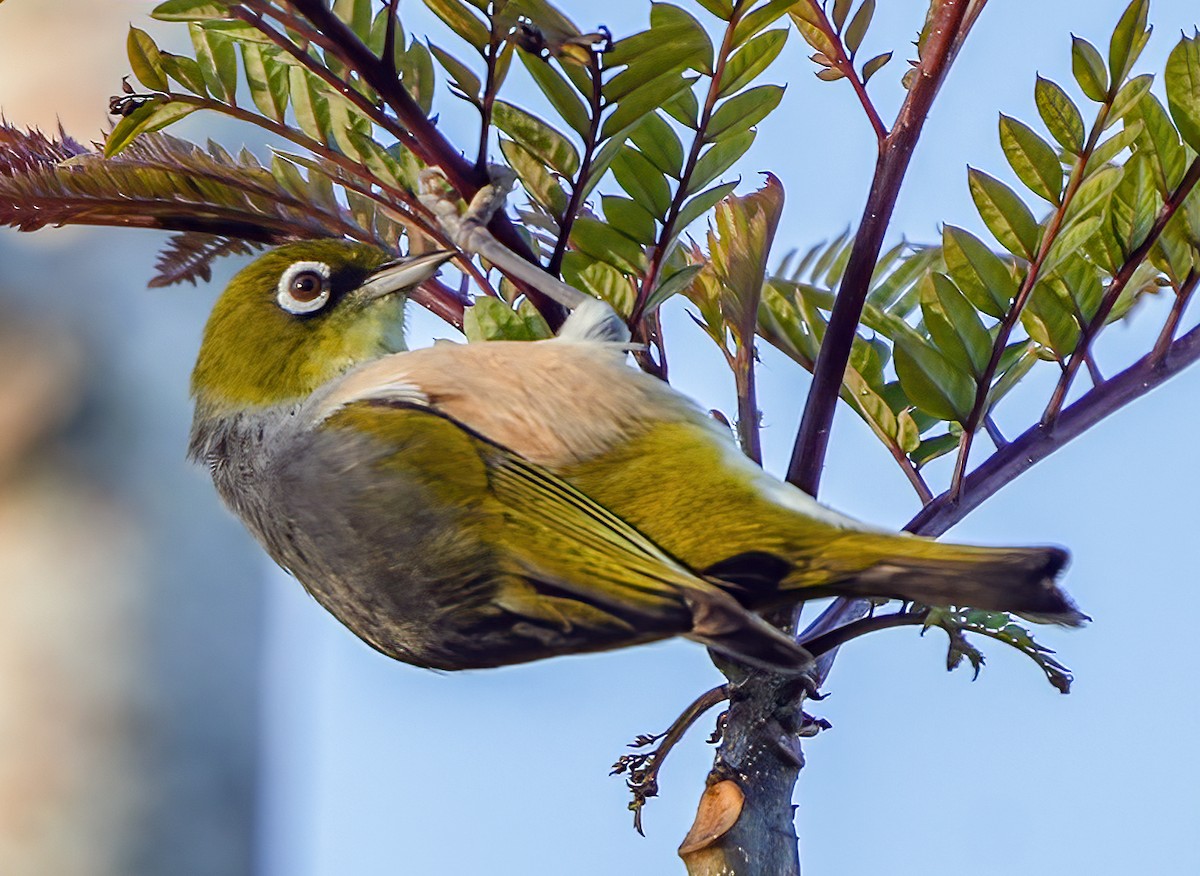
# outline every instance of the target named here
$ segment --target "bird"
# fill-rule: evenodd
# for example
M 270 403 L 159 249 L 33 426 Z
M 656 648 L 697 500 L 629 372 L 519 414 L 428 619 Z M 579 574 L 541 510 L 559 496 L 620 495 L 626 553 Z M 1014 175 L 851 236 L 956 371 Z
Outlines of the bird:
M 217 491 L 271 557 L 355 635 L 390 658 L 438 671 L 494 667 L 568 654 L 603 651 L 682 635 L 752 666 L 798 674 L 812 668 L 812 654 L 763 618 L 770 610 L 829 595 L 907 600 L 931 606 L 967 606 L 1071 626 L 1087 619 L 1055 581 L 1068 560 L 1060 547 L 966 547 L 880 529 L 835 512 L 740 454 L 729 429 L 669 384 L 634 367 L 606 304 L 591 298 L 571 314 L 557 337 L 533 341 L 441 342 L 407 351 L 403 335 L 406 293 L 433 276 L 454 253 L 441 251 L 399 258 L 371 245 L 333 238 L 289 243 L 264 253 L 237 273 L 216 302 L 206 325 L 191 382 L 194 410 L 188 456 L 208 467 Z

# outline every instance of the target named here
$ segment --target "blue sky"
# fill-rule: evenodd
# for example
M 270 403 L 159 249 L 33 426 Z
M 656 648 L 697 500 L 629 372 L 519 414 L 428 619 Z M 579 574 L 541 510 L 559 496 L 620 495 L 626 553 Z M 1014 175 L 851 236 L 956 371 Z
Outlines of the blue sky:
M 957 874 L 1157 873 L 1168 876 L 1200 873 L 1200 767 L 1191 755 L 1200 716 L 1193 670 L 1198 654 L 1182 594 L 1195 582 L 1191 553 L 1200 481 L 1195 442 L 1200 371 L 1183 375 L 1026 474 L 951 532 L 950 537 L 986 543 L 1058 543 L 1074 552 L 1067 584 L 1096 623 L 1081 632 L 1044 631 L 1041 636 L 1076 673 L 1075 691 L 1063 698 L 1022 657 L 991 646 L 981 679 L 943 670 L 944 637 L 901 630 L 869 637 L 843 649 L 828 686 L 832 696 L 813 708 L 835 726 L 805 746 L 808 763 L 796 794 L 802 858 L 807 873 Z M 672 756 L 662 777 L 662 796 L 646 808 L 647 839 L 632 832 L 623 783 L 605 773 L 633 735 L 662 729 L 694 695 L 720 681 L 701 648 L 683 641 L 487 672 L 436 675 L 387 661 L 348 634 L 264 558 L 269 605 L 265 703 L 263 872 L 275 876 L 328 876 L 374 872 L 536 874 L 679 873 L 674 849 L 686 831 L 711 757 L 705 721 Z M 1069 32 L 1104 46 L 1123 3 L 1064 0 L 1054 3 L 989 3 L 929 118 L 894 218 L 891 239 L 936 241 L 942 221 L 981 230 L 965 184 L 967 163 L 1010 179 L 995 133 L 999 111 L 1036 124 L 1032 86 L 1037 71 L 1070 88 Z M 871 132 L 845 83 L 819 83 L 795 34 L 765 81 L 787 82 L 787 96 L 738 170 L 748 191 L 758 170 L 771 169 L 783 179 L 787 200 L 777 251 L 830 238 L 857 220 L 874 160 Z M 838 413 L 821 499 L 877 525 L 901 526 L 917 508 L 915 496 L 876 441 L 847 411 Z M 732 382 L 708 342 L 675 305 L 667 317 L 674 384 L 710 407 L 734 410 Z M 766 350 L 760 374 L 767 469 L 782 472 L 808 383 L 798 369 Z M 900 100 L 896 79 L 925 4 L 882 2 L 864 52 L 897 50 L 897 58 L 871 84 L 886 120 Z M 1148 348 L 1166 310 L 1154 301 L 1104 337 L 1098 357 L 1107 374 Z M 1159 0 L 1150 9 L 1156 32 L 1137 70 L 1158 73 L 1179 32 L 1200 18 L 1194 3 Z M 625 0 L 604 4 L 602 18 L 579 0 L 563 5 L 583 25 L 607 23 L 617 35 L 645 22 L 644 6 Z M 1000 411 L 1001 426 L 1016 434 L 1039 413 L 1049 387 L 1042 374 Z M 445 106 L 441 123 L 454 140 L 475 142 L 470 117 Z M 412 313 L 412 345 L 451 333 L 426 314 Z M 172 371 L 179 396 L 186 395 L 186 366 Z M 413 5 L 410 32 L 429 18 Z

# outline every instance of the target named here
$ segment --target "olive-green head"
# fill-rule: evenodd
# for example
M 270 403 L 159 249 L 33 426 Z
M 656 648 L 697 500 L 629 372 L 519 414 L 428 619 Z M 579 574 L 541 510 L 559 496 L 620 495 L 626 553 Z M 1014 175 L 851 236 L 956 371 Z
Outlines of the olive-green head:
M 301 399 L 354 365 L 403 349 L 403 311 L 408 291 L 430 277 L 452 254 L 441 252 L 398 260 L 374 247 L 342 240 L 328 239 L 287 244 L 266 253 L 236 274 L 216 303 L 208 321 L 191 383 L 198 408 L 209 414 L 222 415 Z

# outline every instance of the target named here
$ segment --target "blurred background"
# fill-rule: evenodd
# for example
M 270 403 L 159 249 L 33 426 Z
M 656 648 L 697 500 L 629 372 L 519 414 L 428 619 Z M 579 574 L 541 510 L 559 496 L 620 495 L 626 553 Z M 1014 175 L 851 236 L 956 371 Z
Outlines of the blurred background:
M 219 504 L 204 472 L 183 460 L 190 415 L 186 381 L 208 307 L 237 264 L 220 264 L 211 285 L 146 290 L 160 237 L 152 233 L 51 228 L 30 236 L 0 229 L 0 874 L 135 874 L 309 876 L 370 873 L 596 874 L 681 872 L 673 851 L 687 829 L 711 756 L 703 723 L 672 756 L 645 815 L 649 839 L 632 832 L 623 783 L 605 772 L 635 734 L 662 730 L 689 700 L 719 680 L 701 648 L 681 642 L 487 672 L 437 675 L 390 662 L 354 639 L 265 558 Z M 950 533 L 963 541 L 1064 543 L 1076 556 L 1068 584 L 1096 622 L 1083 632 L 1042 631 L 1078 678 L 1072 695 L 1060 697 L 1021 656 L 992 648 L 982 677 L 943 672 L 944 637 L 901 630 L 866 638 L 843 650 L 818 712 L 835 726 L 810 743 L 796 802 L 806 872 L 920 874 L 1200 873 L 1200 768 L 1192 754 L 1200 718 L 1194 669 L 1199 653 L 1189 614 L 1200 476 L 1196 446 L 1198 369 L 1132 406 L 1025 475 Z M 1110 0 L 989 4 L 931 115 L 894 219 L 892 240 L 936 241 L 943 220 L 983 232 L 966 190 L 966 163 L 1011 180 L 995 134 L 999 110 L 1033 123 L 1035 72 L 1070 87 L 1069 31 L 1104 47 L 1124 4 Z M 128 23 L 149 29 L 164 47 L 183 52 L 187 33 L 146 19 L 153 3 L 124 0 L 9 0 L 0 6 L 0 107 L 9 121 L 99 139 L 109 95 L 119 91 Z M 776 254 L 830 238 L 857 220 L 874 160 L 872 135 L 846 84 L 817 82 L 795 33 L 772 74 L 789 92 L 738 171 L 748 191 L 767 167 L 781 175 L 789 196 Z M 854 415 L 840 411 L 823 488 L 826 503 L 880 525 L 901 526 L 918 507 L 903 477 Z M 673 382 L 708 406 L 734 411 L 732 380 L 678 303 L 666 317 Z M 768 469 L 783 471 L 808 379 L 767 348 L 760 375 Z M 901 62 L 926 3 L 881 3 L 864 52 L 898 51 L 871 87 L 886 120 L 898 105 Z M 1104 337 L 1099 364 L 1109 374 L 1150 347 L 1167 307 L 1155 300 Z M 1156 0 L 1150 9 L 1156 32 L 1137 70 L 1159 73 L 1177 34 L 1200 18 L 1193 2 Z M 595 6 L 578 0 L 563 4 L 581 25 L 608 24 L 618 36 L 645 23 L 645 5 L 625 0 Z M 1050 385 L 1036 375 L 1001 411 L 1001 426 L 1014 435 L 1039 414 Z M 263 150 L 253 132 L 194 115 L 178 133 Z M 473 119 L 441 95 L 441 124 L 454 141 L 475 142 Z M 424 312 L 410 312 L 415 347 L 455 333 Z M 404 3 L 408 31 L 452 42 L 420 5 Z

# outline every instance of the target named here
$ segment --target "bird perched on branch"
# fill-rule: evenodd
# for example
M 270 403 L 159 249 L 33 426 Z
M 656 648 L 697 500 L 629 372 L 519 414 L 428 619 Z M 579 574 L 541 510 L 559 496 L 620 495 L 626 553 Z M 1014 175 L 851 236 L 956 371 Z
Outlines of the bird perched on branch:
M 816 597 L 839 595 L 881 597 L 1015 612 L 1039 621 L 1076 625 L 1084 618 L 1054 582 L 1067 557 L 1059 548 L 970 548 L 872 529 L 828 509 L 743 458 L 727 430 L 666 384 L 629 366 L 610 310 L 600 301 L 578 299 L 558 338 L 531 342 L 446 343 L 404 353 L 400 332 L 406 292 L 433 275 L 450 254 L 436 253 L 396 261 L 370 246 L 328 239 L 286 245 L 261 256 L 237 275 L 214 306 L 192 378 L 196 409 L 189 453 L 208 465 L 220 495 L 279 564 L 361 639 L 391 657 L 420 666 L 450 669 L 503 665 L 569 653 L 605 650 L 682 634 L 752 665 L 803 671 L 811 662 L 807 651 L 762 619 L 758 612 Z

